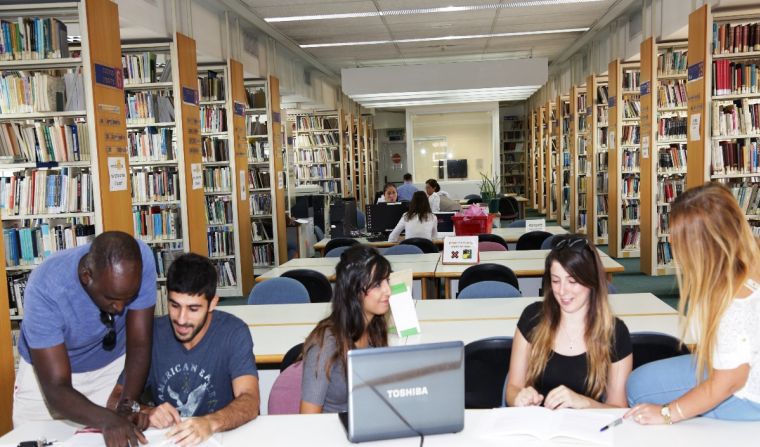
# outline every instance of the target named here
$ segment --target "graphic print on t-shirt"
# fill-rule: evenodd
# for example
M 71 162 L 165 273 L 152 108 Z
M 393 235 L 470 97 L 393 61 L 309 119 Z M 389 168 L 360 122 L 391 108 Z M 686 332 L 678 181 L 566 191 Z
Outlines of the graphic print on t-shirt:
M 171 403 L 178 411 L 183 418 L 215 412 L 217 409 L 218 401 L 211 374 L 197 364 L 193 363 L 180 363 L 161 373 L 160 379 L 157 389 L 157 400 Z M 202 413 L 197 413 L 203 404 Z

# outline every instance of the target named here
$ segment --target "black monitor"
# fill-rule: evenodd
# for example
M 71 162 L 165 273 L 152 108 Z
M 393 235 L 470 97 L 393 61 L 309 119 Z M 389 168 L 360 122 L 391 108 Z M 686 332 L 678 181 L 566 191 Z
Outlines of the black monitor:
M 408 210 L 408 202 L 397 202 L 395 203 L 383 203 L 366 205 L 367 229 L 368 233 L 380 233 L 393 230 L 396 226 L 402 217 Z
M 350 237 L 352 231 L 358 230 L 356 200 L 353 198 L 336 198 L 330 207 L 331 238 L 340 237 Z
M 454 226 L 452 218 L 457 212 L 437 212 L 439 213 L 434 213 L 438 221 L 437 230 L 439 233 L 442 232 L 449 233 L 454 232 Z
M 468 172 L 467 159 L 459 159 L 457 160 L 447 160 L 446 166 L 447 170 L 447 179 L 466 179 Z

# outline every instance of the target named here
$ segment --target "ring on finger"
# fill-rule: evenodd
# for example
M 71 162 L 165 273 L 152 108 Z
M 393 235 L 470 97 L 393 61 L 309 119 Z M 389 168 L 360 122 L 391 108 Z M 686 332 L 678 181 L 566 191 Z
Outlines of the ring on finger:
M 638 422 L 642 421 L 641 420 L 641 416 L 640 414 L 636 414 L 635 416 L 635 420 Z

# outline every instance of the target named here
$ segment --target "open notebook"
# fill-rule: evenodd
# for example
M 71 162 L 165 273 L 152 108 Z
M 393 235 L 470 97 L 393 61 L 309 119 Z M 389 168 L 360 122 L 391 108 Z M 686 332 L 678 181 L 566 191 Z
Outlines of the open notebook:
M 91 431 L 86 429 L 76 433 L 70 438 L 60 444 L 62 447 L 105 447 L 105 442 L 102 435 L 99 431 Z M 165 433 L 170 429 L 147 429 L 144 434 L 148 441 L 147 447 L 171 447 L 176 445 L 165 437 Z M 203 443 L 196 445 L 199 447 L 222 447 L 222 434 L 218 433 L 207 440 Z
M 505 439 L 512 436 L 532 436 L 544 441 L 566 439 L 572 439 L 600 445 L 613 445 L 613 429 L 600 432 L 601 428 L 614 420 L 619 415 L 613 415 L 586 410 L 576 410 L 570 409 L 552 410 L 541 407 L 511 407 L 493 410 L 482 422 L 478 430 L 481 437 L 487 439 Z

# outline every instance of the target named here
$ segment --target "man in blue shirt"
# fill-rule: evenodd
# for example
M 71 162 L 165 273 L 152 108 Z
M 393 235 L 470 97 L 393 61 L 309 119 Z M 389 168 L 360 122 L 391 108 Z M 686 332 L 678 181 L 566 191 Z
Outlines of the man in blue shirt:
M 138 398 L 143 388 L 149 367 L 154 306 L 156 297 L 156 271 L 152 253 L 149 247 L 123 232 L 112 231 L 103 233 L 90 244 L 56 253 L 32 272 L 25 293 L 25 312 L 19 345 L 20 361 L 14 392 L 13 418 L 15 426 L 28 422 L 60 418 L 102 429 L 107 446 L 137 445 L 138 440 L 145 440 L 129 410 L 132 401 Z M 122 369 L 125 370 L 125 385 L 118 399 L 123 403 L 118 412 L 104 408 L 106 401 Z M 125 368 L 125 356 L 129 358 Z
M 412 196 L 417 190 L 413 183 L 413 179 L 411 173 L 406 173 L 403 177 L 404 183 L 397 188 L 398 196 L 398 201 L 411 201 Z
M 177 445 L 193 445 L 203 442 L 215 433 L 234 429 L 255 418 L 259 410 L 259 390 L 258 375 L 253 356 L 253 343 L 249 328 L 243 321 L 232 315 L 215 309 L 219 300 L 216 290 L 217 272 L 214 266 L 207 258 L 192 253 L 179 256 L 167 271 L 168 308 L 169 315 L 155 319 L 151 366 L 146 385 L 153 397 L 153 406 L 142 407 L 142 413 L 148 415 L 152 428 L 171 428 L 166 435 Z M 117 385 L 113 390 L 111 402 L 115 401 L 121 393 L 121 386 Z

